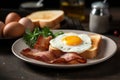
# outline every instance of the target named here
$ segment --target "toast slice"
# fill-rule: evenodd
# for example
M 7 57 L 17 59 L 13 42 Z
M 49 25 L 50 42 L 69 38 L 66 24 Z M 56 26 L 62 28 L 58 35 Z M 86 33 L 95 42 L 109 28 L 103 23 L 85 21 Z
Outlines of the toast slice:
M 34 12 L 27 16 L 28 18 L 32 20 L 32 21 L 36 26 L 40 26 L 42 28 L 46 26 L 52 29 L 56 28 L 54 29 L 59 28 L 61 27 L 58 27 L 58 26 L 60 23 L 60 22 L 64 20 L 64 12 L 61 10 L 45 10 L 43 11 L 38 11 Z M 57 28 L 56 26 L 57 25 Z
M 90 35 L 92 42 L 92 47 L 88 50 L 80 54 L 80 56 L 81 56 L 87 59 L 91 59 L 96 57 L 98 53 L 100 44 L 102 40 L 102 39 L 101 35 L 95 34 L 91 35 Z
M 101 35 L 97 34 L 92 34 L 90 35 L 89 35 L 91 39 L 92 43 L 92 47 L 88 50 L 87 50 L 84 52 L 79 54 L 78 52 L 78 54 L 82 57 L 86 59 L 92 59 L 96 57 L 97 56 L 99 47 L 102 40 L 102 39 Z M 49 51 L 54 52 L 57 54 L 57 53 L 60 54 L 61 52 L 59 49 L 55 48 L 50 45 L 49 47 Z

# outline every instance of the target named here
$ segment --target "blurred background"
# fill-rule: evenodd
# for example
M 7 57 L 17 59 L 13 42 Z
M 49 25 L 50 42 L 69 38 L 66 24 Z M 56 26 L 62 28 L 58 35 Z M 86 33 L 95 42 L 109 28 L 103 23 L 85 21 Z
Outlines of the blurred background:
M 33 11 L 31 12 L 38 10 L 53 9 L 59 9 L 64 10 L 66 16 L 70 16 L 68 17 L 73 18 L 79 19 L 81 22 L 85 22 L 88 21 L 89 17 L 88 19 L 88 15 L 85 14 L 85 11 L 89 11 L 91 9 L 91 5 L 93 2 L 100 1 L 105 1 L 109 4 L 109 8 L 120 7 L 120 3 L 114 0 L 0 0 L 0 7 L 1 9 L 5 9 L 8 13 L 8 10 L 14 10 L 14 9 L 21 12 L 22 11 L 29 12 Z M 37 2 L 40 1 L 42 2 L 42 6 L 40 3 L 39 6 L 35 7 Z M 30 4 L 25 4 L 23 3 L 27 3 L 30 2 Z M 4 14 L 6 13 L 2 13 L 2 11 L 0 14 Z M 77 2 L 77 6 L 76 4 Z M 69 3 L 66 3 L 67 2 Z M 33 4 L 34 3 L 36 4 Z
M 39 1 L 37 0 L 0 0 L 0 8 L 9 8 L 16 9 L 20 8 L 21 3 L 31 1 Z M 44 8 L 52 8 L 55 9 L 53 8 L 58 9 L 60 8 L 60 1 L 62 0 L 43 0 Z M 120 7 L 120 3 L 114 0 L 107 0 L 107 2 L 108 2 L 110 7 Z M 90 6 L 92 2 L 97 1 L 103 1 L 101 0 L 84 0 L 85 2 L 85 4 L 86 8 L 90 8 L 92 6 Z
M 104 0 L 41 0 L 39 1 L 42 1 L 43 6 L 39 8 L 27 9 L 23 8 L 21 5 L 27 2 L 38 2 L 39 0 L 4 0 L 0 0 L 0 16 L 1 14 L 0 18 L 3 22 L 4 21 L 7 14 L 12 11 L 16 11 L 18 13 L 22 16 L 26 16 L 27 15 L 33 11 L 39 10 L 52 9 L 63 9 L 65 13 L 66 17 L 65 17 L 65 21 L 64 21 L 65 23 L 65 26 L 72 26 L 70 25 L 74 24 L 71 28 L 75 25 L 81 25 L 81 24 L 86 28 L 88 29 L 89 15 L 89 13 L 91 9 L 91 5 L 93 2 L 100 1 L 104 1 Z M 115 0 L 107 0 L 108 5 L 109 3 L 109 8 L 111 8 L 110 15 L 110 21 L 112 21 L 112 23 L 111 24 L 118 27 L 120 26 L 120 12 L 119 7 L 120 9 L 120 5 L 119 1 Z M 75 2 L 74 4 L 75 1 L 83 1 L 84 3 L 85 4 L 78 3 L 77 7 Z M 64 2 L 63 5 L 62 3 L 63 1 L 65 1 L 65 4 Z M 71 3 L 73 3 L 73 6 L 71 6 Z M 29 7 L 32 7 L 31 3 Z M 69 1 L 69 3 L 66 3 L 66 2 L 67 1 Z M 66 25 L 66 24 L 67 23 L 69 24 Z M 68 4 L 70 3 L 70 5 Z M 74 21 L 73 19 L 74 17 Z M 61 23 L 63 24 L 64 24 L 64 23 Z M 28 10 L 30 11 L 27 11 Z

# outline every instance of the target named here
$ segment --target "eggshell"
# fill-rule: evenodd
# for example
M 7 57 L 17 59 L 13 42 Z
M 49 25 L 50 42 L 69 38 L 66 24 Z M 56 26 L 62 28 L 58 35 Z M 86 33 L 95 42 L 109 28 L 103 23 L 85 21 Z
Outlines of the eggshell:
M 21 18 L 19 14 L 15 12 L 11 12 L 6 16 L 5 23 L 6 25 L 7 23 L 15 21 L 18 22 Z
M 11 22 L 7 24 L 6 25 L 3 30 L 3 36 L 9 38 L 14 38 L 19 37 L 23 35 L 25 31 L 25 29 L 23 25 L 17 22 Z
M 34 25 L 32 21 L 28 18 L 26 17 L 22 17 L 24 18 L 21 18 L 18 22 L 22 24 L 23 26 L 24 24 L 25 29 L 30 29 L 32 32 L 34 28 Z
M 4 26 L 5 26 L 4 22 L 0 21 L 0 37 L 2 37 L 3 31 Z

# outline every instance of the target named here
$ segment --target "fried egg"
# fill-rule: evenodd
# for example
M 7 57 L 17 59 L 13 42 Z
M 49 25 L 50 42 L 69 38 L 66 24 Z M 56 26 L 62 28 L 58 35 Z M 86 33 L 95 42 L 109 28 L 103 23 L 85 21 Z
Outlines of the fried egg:
M 64 52 L 72 52 L 81 53 L 91 48 L 92 44 L 91 39 L 87 34 L 83 34 L 71 33 L 65 33 L 61 35 L 60 35 L 55 38 L 51 40 L 50 39 L 50 44 L 51 46 L 60 50 Z

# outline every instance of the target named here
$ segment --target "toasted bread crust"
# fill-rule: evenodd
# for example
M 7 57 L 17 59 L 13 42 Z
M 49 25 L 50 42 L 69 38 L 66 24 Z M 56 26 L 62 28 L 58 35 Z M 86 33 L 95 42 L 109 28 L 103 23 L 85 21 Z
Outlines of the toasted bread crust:
M 86 59 L 92 59 L 96 57 L 97 56 L 99 47 L 102 40 L 102 39 L 101 35 L 97 34 L 92 34 L 94 35 L 90 35 L 92 42 L 92 47 L 88 50 L 84 52 L 79 54 L 78 52 L 78 54 L 82 57 Z M 49 49 L 51 52 L 60 53 L 61 51 L 59 49 L 55 48 L 50 45 L 49 48 Z
M 102 40 L 102 39 L 101 35 L 95 34 L 94 35 L 90 35 L 92 42 L 92 47 L 88 50 L 80 54 L 80 56 L 81 56 L 87 59 L 91 59 L 96 57 L 97 56 L 99 47 Z
M 42 28 L 46 26 L 52 29 L 61 28 L 60 27 L 56 27 L 56 25 L 57 25 L 62 21 L 64 20 L 64 12 L 61 10 L 48 10 L 46 11 L 38 11 L 34 12 L 27 16 L 30 20 L 31 19 L 34 24 L 34 25 L 39 26 Z M 55 27 L 56 28 L 54 28 L 54 27 Z
M 49 47 L 49 51 L 55 55 L 56 58 L 57 56 L 57 58 L 61 56 L 63 54 L 64 54 L 61 50 L 57 50 L 59 49 L 53 47 L 50 45 Z
M 63 15 L 60 15 L 59 17 L 51 21 L 39 21 L 40 28 L 41 26 L 42 28 L 46 26 L 50 27 L 48 28 L 53 28 L 57 25 L 62 21 L 63 21 L 64 18 Z

